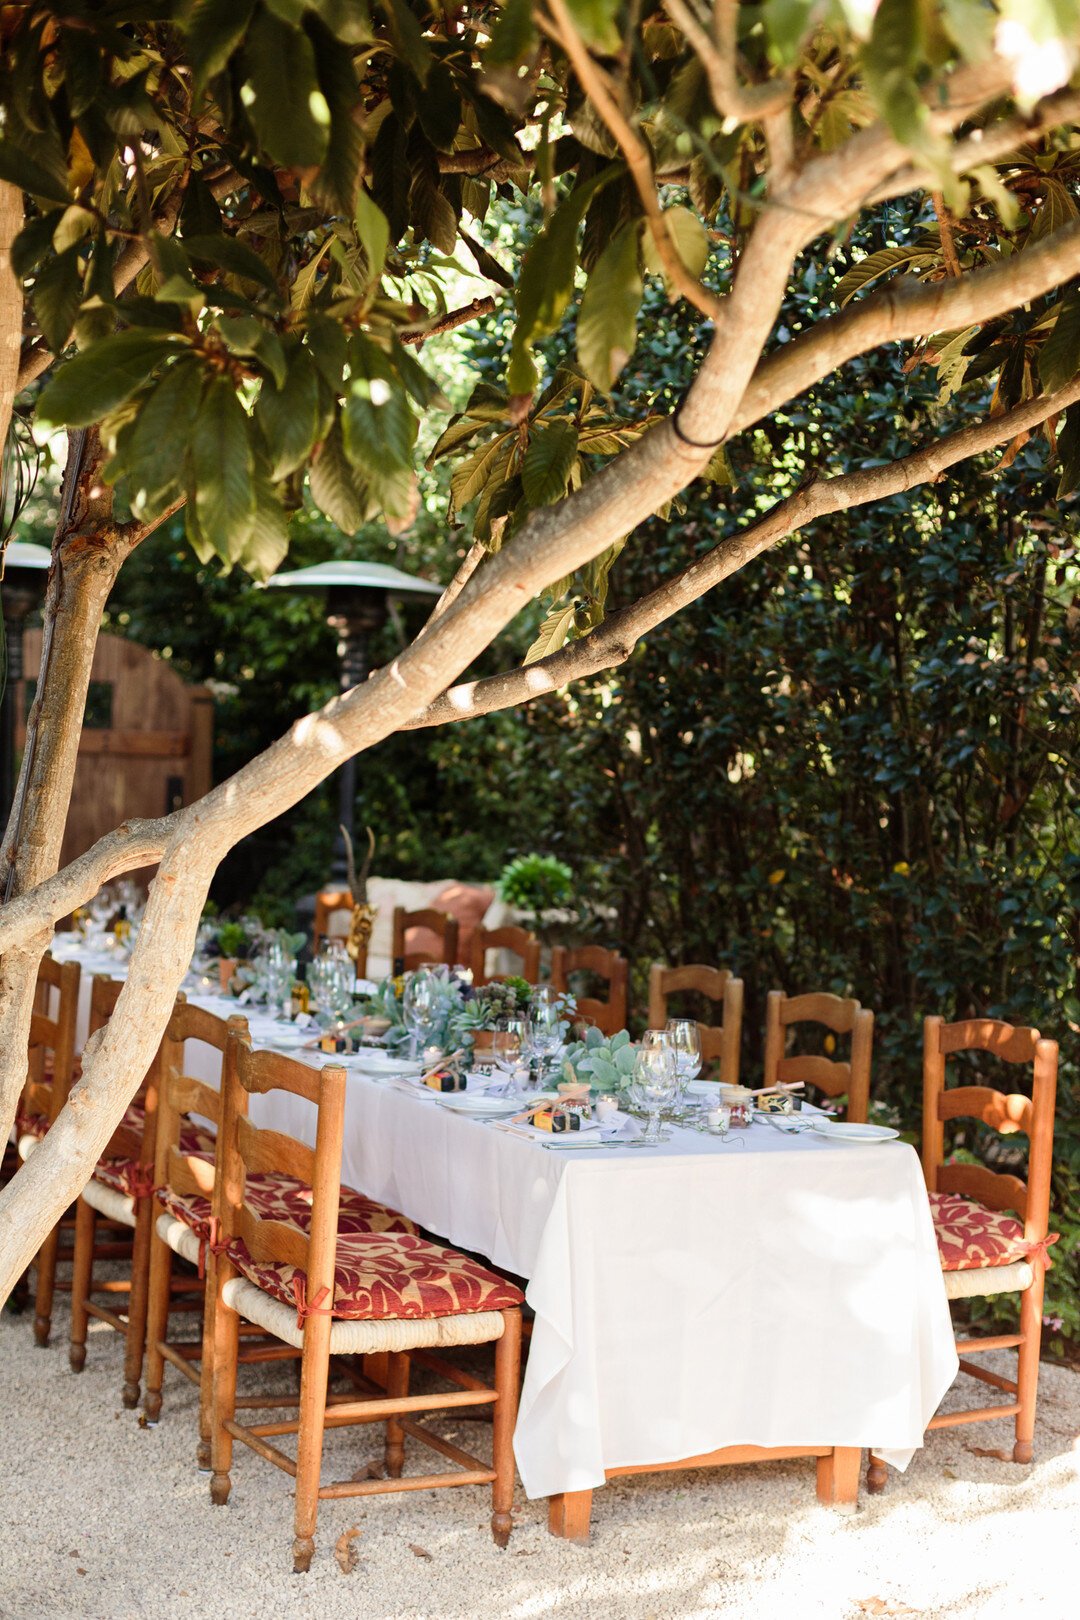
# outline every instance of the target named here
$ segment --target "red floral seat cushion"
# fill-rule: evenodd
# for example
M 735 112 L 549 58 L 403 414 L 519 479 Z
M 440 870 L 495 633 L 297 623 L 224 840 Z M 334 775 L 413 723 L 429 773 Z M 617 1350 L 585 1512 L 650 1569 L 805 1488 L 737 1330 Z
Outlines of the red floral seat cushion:
M 1032 1244 L 1025 1239 L 1023 1223 L 1014 1216 L 986 1208 L 973 1200 L 958 1194 L 930 1192 L 929 1197 L 942 1269 L 947 1272 L 1004 1266 L 1031 1259 L 1036 1251 L 1044 1250 L 1044 1245 Z M 1052 1234 L 1046 1243 L 1056 1241 Z
M 30 1136 L 40 1141 L 44 1138 L 49 1128 L 49 1123 L 45 1116 L 35 1113 L 25 1113 L 19 1112 L 16 1117 L 16 1130 L 19 1137 Z
M 279 1172 L 248 1175 L 245 1185 L 247 1202 L 260 1217 L 279 1220 L 306 1231 L 310 1223 L 311 1189 L 295 1178 Z M 346 1234 L 381 1232 L 416 1233 L 417 1229 L 412 1220 L 344 1185 L 340 1192 L 339 1215 L 339 1233 Z M 197 1194 L 180 1194 L 168 1187 L 158 1191 L 159 1201 L 167 1211 L 190 1227 L 199 1237 L 209 1240 L 212 1236 L 210 1200 Z
M 516 1286 L 470 1258 L 416 1235 L 391 1233 L 340 1235 L 337 1241 L 333 1317 L 354 1320 L 430 1318 L 501 1310 L 519 1306 L 525 1297 Z M 229 1257 L 243 1275 L 281 1303 L 296 1307 L 299 1325 L 308 1314 L 325 1313 L 328 1308 L 325 1298 L 307 1299 L 306 1273 L 288 1264 L 253 1261 L 241 1239 L 228 1244 Z

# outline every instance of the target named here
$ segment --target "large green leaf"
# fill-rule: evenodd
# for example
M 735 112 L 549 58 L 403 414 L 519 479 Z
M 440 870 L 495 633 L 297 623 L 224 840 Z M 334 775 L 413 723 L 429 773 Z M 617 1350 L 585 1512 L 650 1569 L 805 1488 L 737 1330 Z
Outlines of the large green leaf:
M 56 203 L 70 203 L 71 193 L 65 177 L 38 161 L 8 138 L 0 140 L 0 178 L 37 197 Z
M 561 202 L 527 252 L 520 275 L 516 302 L 518 315 L 507 378 L 510 395 L 532 394 L 538 379 L 531 353 L 532 345 L 557 329 L 572 294 L 577 263 L 577 232 L 593 195 L 620 172 L 619 164 L 612 164 L 588 181 L 575 187 Z
M 577 608 L 576 602 L 572 601 L 567 604 L 555 607 L 543 621 L 536 639 L 526 653 L 523 663 L 527 666 L 559 650 L 566 642 L 574 625 Z
M 306 35 L 265 11 L 258 13 L 247 35 L 244 48 L 247 82 L 245 88 L 246 110 L 262 146 L 282 166 L 299 169 L 314 169 L 323 163 L 329 144 L 330 111 L 316 76 L 314 49 Z
M 844 305 L 857 292 L 891 270 L 904 266 L 913 270 L 930 268 L 940 260 L 940 251 L 937 245 L 906 244 L 882 249 L 868 255 L 850 268 L 837 285 L 834 296 L 838 305 Z
M 314 442 L 319 424 L 319 387 L 316 363 L 307 349 L 297 344 L 287 353 L 285 381 L 279 389 L 267 380 L 261 388 L 254 415 L 265 444 L 272 478 L 279 480 L 303 464 Z
M 83 275 L 78 245 L 74 245 L 47 262 L 37 275 L 33 286 L 33 306 L 36 319 L 50 349 L 57 354 L 68 343 L 82 299 Z
M 245 35 L 254 7 L 254 0 L 197 0 L 186 22 L 188 51 L 195 74 L 196 93 L 215 75 L 221 71 Z
M 1037 213 L 1032 231 L 1032 239 L 1037 240 L 1050 236 L 1077 217 L 1077 207 L 1070 192 L 1063 181 L 1053 176 L 1045 176 L 1042 180 L 1044 192 L 1042 205 Z
M 342 417 L 346 455 L 384 505 L 395 515 L 402 515 L 408 502 L 412 468 L 412 452 L 418 425 L 401 382 L 389 360 L 374 344 L 357 334 L 350 344 L 350 390 Z
M 362 481 L 356 474 L 345 453 L 340 422 L 336 419 L 330 432 L 323 441 L 311 465 L 309 478 L 312 498 L 323 513 L 346 534 L 353 534 L 363 520 L 366 510 L 366 500 Z
M 622 42 L 616 20 L 619 12 L 619 0 L 566 0 L 567 9 L 584 39 L 602 53 L 613 54 L 619 50 Z
M 532 9 L 532 0 L 506 0 L 492 29 L 490 43 L 484 61 L 492 66 L 517 63 L 530 53 L 534 46 L 537 38 Z
M 288 521 L 280 500 L 269 480 L 258 474 L 255 481 L 255 511 L 249 535 L 238 560 L 247 572 L 257 579 L 266 580 L 275 572 L 287 554 L 289 542 Z
M 158 363 L 182 341 L 170 334 L 134 329 L 101 340 L 60 366 L 38 400 L 37 415 L 40 421 L 72 427 L 90 426 L 123 403 L 142 385 Z
M 707 264 L 709 248 L 707 233 L 700 219 L 688 208 L 678 206 L 665 210 L 663 218 L 679 259 L 692 276 L 699 279 Z M 670 295 L 675 289 L 668 277 L 651 232 L 647 231 L 642 234 L 642 251 L 645 264 L 650 272 L 663 276 Z
M 365 188 L 361 186 L 356 197 L 355 223 L 358 236 L 367 258 L 369 282 L 376 282 L 381 278 L 389 244 L 390 229 L 386 216 Z
M 1039 374 L 1044 388 L 1051 392 L 1069 383 L 1080 370 L 1080 291 L 1074 290 L 1066 296 L 1060 304 L 1056 321 L 1039 355 Z
M 253 479 L 254 463 L 247 418 L 231 384 L 223 377 L 214 377 L 207 386 L 196 417 L 192 437 L 192 467 L 195 501 L 199 528 L 222 558 L 235 563 L 243 553 L 254 520 L 255 502 Z
M 234 237 L 222 233 L 217 235 L 196 234 L 182 239 L 182 245 L 196 262 L 211 265 L 246 280 L 258 282 L 272 292 L 278 293 L 277 281 L 270 268 L 255 251 Z
M 124 457 L 124 469 L 133 512 L 142 519 L 153 519 L 183 492 L 186 464 L 202 394 L 203 372 L 195 356 L 183 356 L 168 368 L 158 384 L 141 403 Z
M 351 50 L 315 19 L 308 21 L 308 33 L 314 49 L 318 81 L 330 113 L 329 140 L 316 188 L 336 208 L 347 213 L 353 209 L 364 143 L 360 125 L 356 116 L 359 91 Z
M 571 419 L 558 419 L 534 432 L 522 464 L 522 483 L 525 496 L 530 505 L 535 507 L 554 503 L 564 495 L 578 449 L 578 428 Z
M 347 44 L 364 44 L 371 40 L 372 32 L 370 11 L 366 0 L 311 0 L 311 5 L 334 35 Z
M 582 301 L 577 324 L 577 347 L 579 359 L 590 380 L 605 393 L 609 391 L 636 348 L 637 335 L 636 324 L 643 288 L 638 259 L 640 222 L 632 221 L 621 228 L 601 255 L 590 277 Z

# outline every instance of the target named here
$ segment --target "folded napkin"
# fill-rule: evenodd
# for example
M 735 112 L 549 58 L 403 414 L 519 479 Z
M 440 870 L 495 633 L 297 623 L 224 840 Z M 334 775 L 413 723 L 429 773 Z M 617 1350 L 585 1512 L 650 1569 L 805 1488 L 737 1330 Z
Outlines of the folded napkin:
M 636 1118 L 617 1110 L 614 1115 L 598 1124 L 602 1141 L 620 1140 L 630 1141 L 642 1135 L 642 1126 Z

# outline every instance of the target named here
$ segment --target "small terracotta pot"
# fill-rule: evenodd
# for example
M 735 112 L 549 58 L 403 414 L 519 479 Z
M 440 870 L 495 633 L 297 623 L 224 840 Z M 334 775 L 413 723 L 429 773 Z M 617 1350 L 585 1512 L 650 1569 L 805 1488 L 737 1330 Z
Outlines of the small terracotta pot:
M 491 1061 L 494 1043 L 494 1032 L 490 1030 L 476 1030 L 473 1035 L 473 1048 L 474 1058 Z
M 219 963 L 219 980 L 221 991 L 226 992 L 238 965 L 238 960 L 231 958 L 220 958 Z

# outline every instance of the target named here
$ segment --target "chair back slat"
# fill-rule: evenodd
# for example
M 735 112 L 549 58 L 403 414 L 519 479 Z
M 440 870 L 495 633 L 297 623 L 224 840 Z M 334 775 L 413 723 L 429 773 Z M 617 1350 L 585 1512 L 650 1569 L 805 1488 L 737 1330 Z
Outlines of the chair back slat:
M 923 1172 L 929 1191 L 960 1193 L 992 1208 L 1016 1210 L 1024 1221 L 1026 1240 L 1039 1243 L 1048 1233 L 1058 1059 L 1058 1043 L 1041 1037 L 1037 1030 L 992 1019 L 969 1019 L 950 1025 L 937 1015 L 924 1020 L 923 1071 Z M 1027 1180 L 977 1164 L 945 1163 L 944 1125 L 947 1120 L 975 1118 L 1002 1135 L 1025 1133 L 1029 1141 Z M 946 1058 L 967 1051 L 988 1053 L 1012 1064 L 1032 1064 L 1031 1098 L 980 1084 L 947 1088 Z
M 254 1125 L 248 1118 L 240 1118 L 237 1129 L 237 1143 L 247 1174 L 279 1172 L 293 1176 L 308 1186 L 313 1185 L 315 1170 L 315 1157 L 314 1150 L 293 1138 L 278 1132 Z
M 247 1020 L 238 1014 L 225 1020 L 196 1005 L 181 1001 L 175 1008 L 165 1033 L 159 1055 L 160 1075 L 155 1164 L 155 1183 L 182 1195 L 212 1196 L 215 1166 L 204 1158 L 182 1153 L 179 1145 L 183 1118 L 192 1114 L 219 1127 L 222 1107 L 221 1090 L 184 1072 L 185 1042 L 194 1039 L 224 1055 L 231 1030 L 247 1035 Z
M 824 992 L 809 992 L 792 997 L 777 989 L 768 994 L 763 1082 L 767 1086 L 800 1081 L 816 1087 L 831 1098 L 847 1094 L 846 1117 L 850 1123 L 865 1123 L 868 1118 L 874 1014 L 855 1000 Z M 833 1034 L 851 1036 L 849 1061 L 834 1060 L 815 1054 L 785 1056 L 786 1033 L 793 1025 L 811 1023 L 825 1028 Z
M 1040 1036 L 1039 1030 L 1023 1026 L 1012 1026 L 999 1020 L 987 1019 L 970 1019 L 948 1025 L 942 1025 L 940 1051 L 946 1056 L 962 1051 L 976 1050 L 991 1053 L 1007 1062 L 1018 1064 L 1032 1063 Z
M 459 924 L 456 918 L 436 908 L 425 908 L 411 911 L 399 906 L 393 911 L 392 962 L 404 961 L 404 971 L 412 971 L 423 965 L 441 965 L 454 966 L 458 959 Z M 408 949 L 408 934 L 415 929 L 426 929 L 437 935 L 439 942 L 438 953 L 416 949 Z
M 503 980 L 507 975 L 491 974 L 486 973 L 487 950 L 507 950 L 521 958 L 520 976 L 532 984 L 538 983 L 540 968 L 540 940 L 524 928 L 514 924 L 494 929 L 477 928 L 474 932 L 471 953 L 471 964 L 474 985 L 478 986 Z
M 101 1156 L 105 1159 L 135 1159 L 148 1164 L 156 1163 L 156 1136 L 161 1047 L 136 1092 L 134 1100 L 141 1100 L 144 1105 L 144 1124 L 139 1130 L 123 1123 L 116 1127 Z M 104 1028 L 114 1013 L 124 988 L 124 982 L 99 974 L 92 979 L 89 1021 L 89 1035 Z
M 75 1075 L 75 1039 L 81 971 L 76 962 L 58 963 L 46 953 L 39 964 L 34 1000 L 36 1010 L 31 1015 L 27 1054 L 27 1079 L 23 1090 L 21 1106 L 26 1113 L 40 1114 L 52 1123 L 66 1102 Z M 50 1014 L 49 1005 L 54 989 L 57 993 L 56 1017 Z
M 310 1241 L 307 1235 L 290 1223 L 259 1217 L 246 1201 L 237 1213 L 235 1235 L 242 1239 L 252 1258 L 257 1261 L 290 1264 L 306 1272 L 309 1271 Z
M 575 1001 L 579 1018 L 593 1024 L 609 1037 L 627 1025 L 629 972 L 627 960 L 614 950 L 588 944 L 576 948 L 554 947 L 551 956 L 551 984 L 558 992 L 568 993 L 570 976 L 576 973 L 588 973 L 608 983 L 608 998 L 581 996 Z
M 936 1190 L 941 1193 L 959 1194 L 992 1209 L 1000 1211 L 1016 1211 L 1021 1219 L 1026 1219 L 1028 1204 L 1028 1186 L 1022 1179 L 1012 1174 L 993 1171 L 982 1165 L 955 1163 L 940 1166 L 938 1173 Z
M 961 1086 L 940 1092 L 937 1103 L 938 1117 L 943 1121 L 961 1117 L 978 1118 L 1003 1135 L 1022 1132 L 1030 1136 L 1033 1113 L 1032 1099 L 1021 1093 L 1004 1093 L 987 1086 Z
M 340 1189 L 340 1171 L 343 1141 L 346 1070 L 339 1064 L 330 1064 L 317 1071 L 279 1054 L 252 1052 L 248 1038 L 238 1032 L 230 1032 L 223 1068 L 223 1098 L 219 1147 L 219 1172 L 215 1182 L 214 1209 L 225 1244 L 240 1236 L 255 1260 L 290 1263 L 306 1272 L 308 1299 L 316 1300 L 322 1290 L 333 1291 Z M 244 1198 L 247 1167 L 296 1175 L 312 1187 L 312 1221 L 307 1236 L 283 1222 L 258 1217 Z M 258 1129 L 247 1119 L 248 1097 L 252 1091 L 266 1092 L 278 1089 L 313 1100 L 318 1108 L 315 1151 L 278 1132 Z M 325 1324 L 328 1318 L 316 1317 L 317 1324 Z M 224 1269 L 232 1274 L 227 1256 Z
M 721 1024 L 698 1023 L 704 1064 L 718 1062 L 720 1080 L 725 1084 L 738 1085 L 744 992 L 743 981 L 732 976 L 729 970 L 716 968 L 706 964 L 686 964 L 674 967 L 655 962 L 650 968 L 648 1021 L 651 1028 L 664 1028 L 668 1020 L 668 997 L 683 992 L 693 992 L 722 1007 Z

